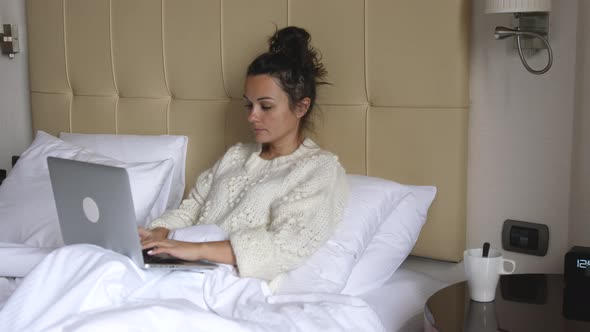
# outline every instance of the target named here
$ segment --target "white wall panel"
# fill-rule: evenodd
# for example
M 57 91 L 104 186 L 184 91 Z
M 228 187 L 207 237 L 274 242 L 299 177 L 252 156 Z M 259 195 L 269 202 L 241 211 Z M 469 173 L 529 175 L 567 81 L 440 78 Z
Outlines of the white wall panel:
M 574 119 L 574 135 L 572 165 L 573 172 L 571 182 L 572 187 L 571 194 L 570 211 L 569 242 L 570 246 L 578 245 L 590 247 L 590 97 L 589 93 L 590 89 L 590 22 L 590 1 L 580 1 L 578 12 L 578 25 L 579 23 L 576 68 L 576 107 Z
M 31 142 L 32 133 L 31 126 L 30 99 L 28 72 L 28 60 L 27 31 L 24 1 L 0 0 L 0 24 L 17 24 L 19 29 L 21 51 L 13 60 L 4 55 L 0 57 L 0 169 L 11 170 L 11 156 L 21 154 Z
M 577 1 L 565 1 L 553 2 L 553 10 L 550 15 L 550 41 L 556 56 L 552 68 L 547 74 L 539 76 L 528 73 L 522 65 L 517 53 L 511 46 L 511 40 L 498 41 L 493 38 L 494 27 L 498 25 L 511 26 L 511 14 L 484 14 L 483 1 L 474 1 L 472 22 L 470 95 L 471 103 L 469 138 L 467 233 L 467 247 L 480 247 L 484 241 L 489 241 L 493 247 L 501 248 L 501 230 L 504 219 L 513 219 L 546 224 L 551 232 L 547 256 L 542 257 L 506 252 L 507 257 L 517 260 L 517 273 L 549 272 L 558 273 L 563 271 L 563 257 L 568 248 L 568 228 L 574 101 L 574 89 L 577 19 Z M 543 66 L 546 60 L 545 54 L 541 53 L 530 60 L 530 64 L 536 68 Z

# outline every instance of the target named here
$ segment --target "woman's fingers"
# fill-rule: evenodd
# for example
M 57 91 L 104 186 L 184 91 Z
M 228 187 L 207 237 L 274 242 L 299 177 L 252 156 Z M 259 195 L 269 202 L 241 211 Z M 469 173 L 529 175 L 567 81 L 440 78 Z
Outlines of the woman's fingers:
M 170 240 L 159 241 L 155 241 L 149 240 L 151 241 L 146 241 L 142 243 L 142 247 L 143 249 L 152 248 L 172 248 L 176 246 L 176 241 Z
M 157 242 L 150 238 L 145 238 L 147 239 L 142 239 L 141 244 L 143 249 L 151 248 L 155 246 L 155 242 Z
M 153 248 L 157 246 L 156 242 L 152 240 L 148 240 L 146 241 L 142 241 L 141 246 L 142 244 L 142 249 L 144 249 Z
M 151 241 L 153 237 L 152 234 L 152 232 L 144 229 L 145 228 L 138 227 L 138 232 L 142 245 L 146 242 Z
M 166 248 L 159 247 L 155 247 L 151 249 L 146 253 L 149 255 L 156 255 L 164 253 L 169 253 L 166 250 Z
M 138 231 L 140 239 L 141 244 L 143 249 L 149 248 L 149 247 L 153 246 L 153 242 L 158 241 L 163 242 L 161 241 L 166 241 L 166 237 L 163 230 L 161 229 L 151 230 L 147 230 L 141 227 L 138 227 Z
M 200 259 L 199 252 L 195 250 L 197 247 L 197 243 L 190 243 L 181 241 L 169 240 L 164 240 L 162 241 L 150 241 L 145 244 L 144 249 L 151 249 L 146 253 L 149 255 L 167 254 L 181 259 L 190 260 L 196 260 Z
M 153 247 L 146 253 L 149 255 L 167 254 L 172 256 L 176 256 L 175 254 L 178 248 L 173 247 L 159 246 L 157 245 Z M 181 258 L 183 257 L 178 257 Z
M 150 235 L 151 233 L 151 232 L 147 230 L 140 226 L 138 226 L 138 232 L 141 237 L 145 237 Z

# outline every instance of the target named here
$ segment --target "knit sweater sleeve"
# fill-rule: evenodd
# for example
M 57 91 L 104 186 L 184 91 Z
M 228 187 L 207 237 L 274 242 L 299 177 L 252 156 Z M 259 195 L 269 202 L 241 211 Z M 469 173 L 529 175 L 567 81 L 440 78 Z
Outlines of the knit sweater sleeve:
M 212 168 L 200 174 L 195 185 L 191 190 L 186 198 L 182 202 L 178 209 L 170 210 L 165 211 L 163 215 L 155 219 L 149 224 L 148 228 L 151 229 L 158 227 L 163 227 L 169 229 L 175 229 L 195 225 L 197 216 L 201 207 L 204 203 L 207 196 L 211 188 L 211 185 L 215 172 L 219 166 L 220 162 L 219 160 Z
M 271 204 L 270 213 L 271 220 L 270 225 L 244 229 L 234 233 L 230 237 L 231 244 L 236 258 L 240 275 L 246 277 L 253 277 L 270 280 L 282 273 L 293 269 L 299 266 L 305 258 L 311 256 L 328 238 L 341 218 L 348 195 L 348 189 L 344 170 L 337 161 L 337 157 L 331 154 L 314 156 L 311 161 L 303 165 L 296 165 L 284 181 L 285 186 L 289 188 L 287 195 L 278 198 Z

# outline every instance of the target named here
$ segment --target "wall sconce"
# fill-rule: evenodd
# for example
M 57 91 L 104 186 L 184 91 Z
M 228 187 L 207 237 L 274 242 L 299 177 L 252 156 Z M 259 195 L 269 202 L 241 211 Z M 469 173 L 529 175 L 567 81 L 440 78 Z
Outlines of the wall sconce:
M 18 33 L 18 29 L 17 25 L 11 24 L 3 24 L 3 33 L 0 33 L 0 46 L 2 54 L 6 54 L 12 59 L 14 58 L 16 53 L 20 52 Z
M 498 26 L 495 29 L 494 37 L 499 40 L 511 37 L 515 37 L 515 47 L 525 68 L 530 72 L 538 75 L 543 74 L 551 68 L 553 61 L 553 55 L 551 47 L 548 41 L 549 17 L 549 12 L 551 9 L 551 0 L 486 0 L 485 7 L 485 13 L 514 13 L 513 28 Z M 523 49 L 529 50 L 530 53 L 536 53 L 538 50 L 547 49 L 548 55 L 548 63 L 542 70 L 536 70 L 530 67 L 527 62 L 524 55 Z

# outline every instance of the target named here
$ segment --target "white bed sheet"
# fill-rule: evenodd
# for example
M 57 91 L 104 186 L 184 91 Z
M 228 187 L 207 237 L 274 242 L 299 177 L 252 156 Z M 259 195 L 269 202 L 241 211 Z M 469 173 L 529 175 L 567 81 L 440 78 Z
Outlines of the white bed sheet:
M 20 244 L 0 242 L 0 258 L 2 263 L 0 265 L 0 277 L 24 277 L 55 248 L 37 248 Z
M 283 295 L 272 295 L 266 283 L 256 279 L 236 277 L 234 271 L 226 266 L 205 273 L 183 272 L 149 271 L 140 269 L 126 257 L 98 247 L 87 245 L 77 245 L 57 249 L 46 257 L 25 278 L 0 310 L 0 331 L 84 331 L 90 327 L 95 330 L 106 330 L 111 328 L 160 331 L 178 330 L 207 331 L 213 330 L 234 331 L 343 331 L 384 331 L 379 318 L 366 302 L 358 298 L 337 294 L 318 293 Z
M 0 277 L 0 309 L 1 311 L 6 301 L 19 285 L 23 278 Z
M 422 273 L 413 271 L 403 266 L 382 286 L 360 296 L 378 316 L 386 330 L 391 332 L 402 331 L 421 331 L 423 324 L 423 306 L 430 295 L 448 284 Z M 0 259 L 10 264 L 2 264 L 1 272 L 10 275 L 24 275 L 49 253 L 52 249 L 34 249 L 16 245 L 0 243 Z M 2 277 L 0 281 L 0 311 L 9 297 L 22 282 L 22 278 Z M 302 297 L 294 300 L 302 300 Z
M 25 275 L 27 275 L 47 254 L 54 249 L 32 248 L 24 245 L 0 242 L 0 310 L 2 309 L 6 301 L 19 285 Z

